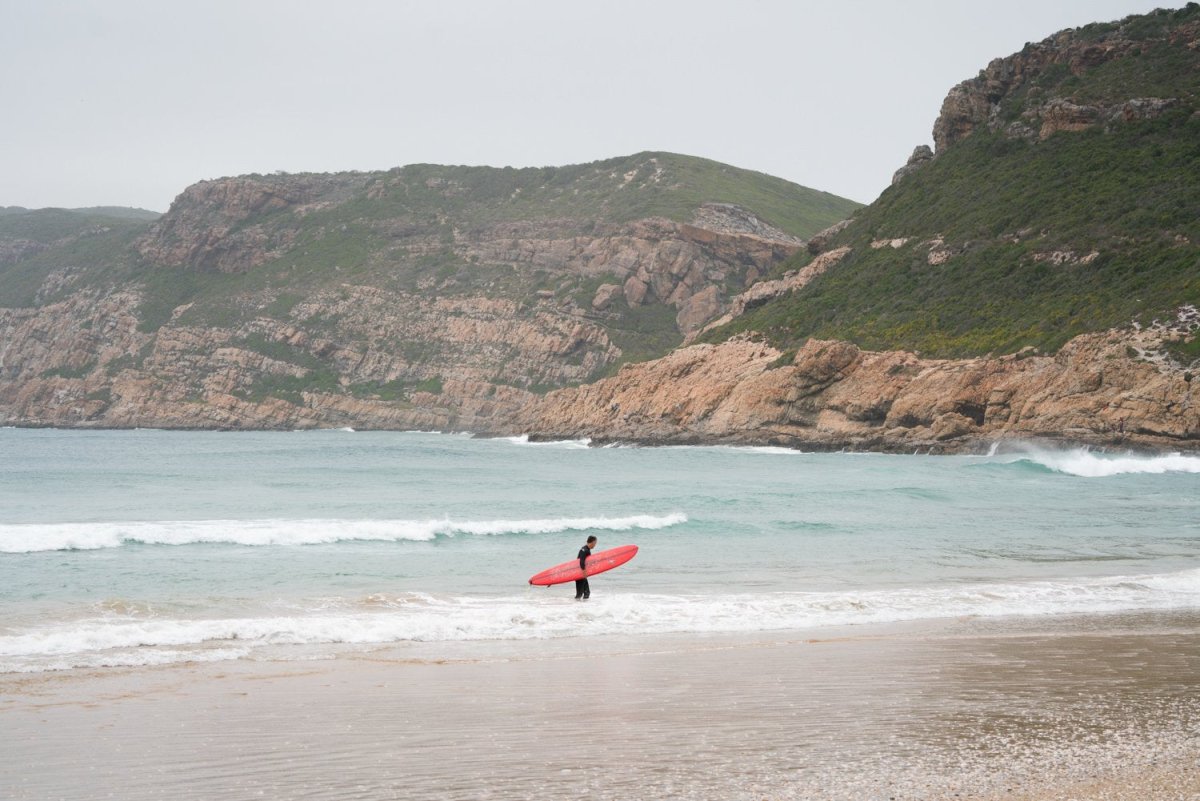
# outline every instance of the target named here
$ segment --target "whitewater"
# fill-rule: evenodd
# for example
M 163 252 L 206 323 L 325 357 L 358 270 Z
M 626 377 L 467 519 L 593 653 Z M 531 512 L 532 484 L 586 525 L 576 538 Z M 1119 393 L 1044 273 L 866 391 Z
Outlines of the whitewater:
M 593 448 L 586 441 L 539 443 L 520 438 L 485 440 L 436 433 L 324 432 L 252 433 L 135 431 L 97 432 L 3 429 L 0 437 L 0 673 L 240 659 L 310 659 L 411 643 L 509 643 L 594 637 L 815 631 L 835 627 L 955 618 L 1086 616 L 1102 622 L 1112 615 L 1200 610 L 1200 457 L 1188 454 L 1138 455 L 1011 445 L 979 457 L 814 454 L 775 448 Z M 642 548 L 633 563 L 593 579 L 593 599 L 577 605 L 569 588 L 532 588 L 525 583 L 534 572 L 571 558 L 589 533 L 605 548 L 633 542 Z

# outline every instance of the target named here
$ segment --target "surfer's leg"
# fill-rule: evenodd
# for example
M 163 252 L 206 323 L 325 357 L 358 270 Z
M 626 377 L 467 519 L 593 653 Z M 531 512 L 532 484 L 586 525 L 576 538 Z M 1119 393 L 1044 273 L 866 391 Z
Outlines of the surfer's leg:
M 582 599 L 587 600 L 590 596 L 590 586 L 587 578 L 581 580 L 582 586 Z
M 588 589 L 587 583 L 586 579 L 580 579 L 575 581 L 576 594 L 574 599 L 579 600 L 585 597 L 585 593 Z

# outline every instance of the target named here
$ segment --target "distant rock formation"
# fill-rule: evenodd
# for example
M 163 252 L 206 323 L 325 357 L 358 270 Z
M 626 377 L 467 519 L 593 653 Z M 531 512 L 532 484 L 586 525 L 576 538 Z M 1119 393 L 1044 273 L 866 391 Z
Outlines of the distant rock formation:
M 692 216 L 674 220 L 654 212 L 660 205 L 674 210 L 705 196 L 704 171 L 722 171 L 723 193 L 772 194 L 777 215 L 805 214 L 827 223 L 855 204 L 763 175 L 673 154 L 641 154 L 592 165 L 528 170 L 418 166 L 374 173 L 252 175 L 201 182 L 181 192 L 165 216 L 140 222 L 142 233 L 91 262 L 54 264 L 30 300 L 5 308 L 0 281 L 0 423 L 21 425 L 276 428 L 335 426 L 488 430 L 505 426 L 545 391 L 601 376 L 632 352 L 641 358 L 658 355 L 724 312 L 732 299 L 806 244 L 736 202 L 696 202 Z M 44 241 L 6 236 L 0 228 L 0 261 L 32 269 L 32 258 L 78 238 Z M 109 285 L 104 276 L 132 272 L 135 278 Z
M 239 177 L 200 182 L 189 187 L 176 198 L 169 213 L 160 218 L 136 244 L 137 252 L 147 261 L 166 268 L 183 268 L 231 273 L 244 272 L 282 255 L 296 242 L 297 226 L 270 227 L 262 218 L 276 212 L 291 210 L 302 218 L 306 212 L 347 200 L 363 184 L 364 176 L 355 172 L 327 175 L 271 176 Z
M 934 158 L 934 154 L 931 148 L 927 145 L 919 145 L 915 149 L 905 165 L 895 172 L 891 181 L 892 185 L 899 183 L 902 179 L 915 172 Z
M 1126 25 L 1112 24 L 1100 33 L 1087 28 L 1063 31 L 1038 43 L 1028 44 L 1021 52 L 991 61 L 979 75 L 950 89 L 932 131 L 938 154 L 977 129 L 997 130 L 1014 137 L 1044 139 L 1059 131 L 1079 131 L 1093 126 L 1154 118 L 1178 103 L 1177 98 L 1121 97 L 1118 81 L 1113 95 L 1095 102 L 1077 102 L 1069 96 L 1055 95 L 1057 83 L 1048 81 L 1049 89 L 1040 86 L 1051 69 L 1073 77 L 1118 59 L 1136 58 L 1147 45 L 1146 39 L 1134 35 Z M 1172 27 L 1163 34 L 1164 44 L 1193 51 L 1200 47 L 1200 19 L 1194 19 Z M 1019 99 L 1020 112 L 1015 120 L 1005 116 L 1005 106 L 1010 100 Z M 1147 16 L 1130 19 L 1132 23 L 1145 24 Z

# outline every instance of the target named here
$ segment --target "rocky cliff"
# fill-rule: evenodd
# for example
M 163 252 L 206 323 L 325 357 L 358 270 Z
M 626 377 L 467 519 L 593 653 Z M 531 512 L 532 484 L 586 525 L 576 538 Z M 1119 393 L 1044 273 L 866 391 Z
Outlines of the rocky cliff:
M 1108 24 L 1099 23 L 1058 33 L 1039 43 L 1029 43 L 1021 52 L 991 61 L 979 75 L 950 89 L 932 131 L 939 154 L 976 130 L 984 129 L 1017 138 L 1044 140 L 1060 131 L 1078 132 L 1086 129 L 1157 118 L 1174 107 L 1195 102 L 1196 77 L 1168 73 L 1174 65 L 1188 69 L 1189 55 L 1200 49 L 1200 22 L 1193 2 L 1179 12 L 1161 11 Z M 1138 96 L 1139 91 L 1157 91 L 1155 96 Z
M 160 220 L 127 225 L 100 246 L 77 251 L 87 232 L 77 220 L 69 235 L 25 236 L 34 218 L 16 215 L 0 230 L 0 348 L 0 423 L 34 425 L 283 428 L 331 426 L 489 430 L 504 426 L 545 391 L 602 377 L 622 362 L 660 355 L 726 310 L 732 298 L 804 246 L 804 237 L 852 210 L 855 204 L 758 174 L 671 154 L 642 154 L 578 167 L 530 170 L 417 166 L 379 173 L 249 176 L 202 182 L 185 190 Z
M 1053 356 L 1018 354 L 1004 357 L 954 360 L 925 359 L 904 351 L 869 352 L 847 342 L 810 340 L 795 352 L 782 353 L 764 342 L 743 338 L 682 348 L 657 361 L 623 367 L 618 375 L 588 386 L 552 393 L 523 417 L 523 429 L 542 439 L 590 438 L 596 442 L 622 441 L 661 444 L 717 443 L 925 453 L 982 452 L 998 441 L 1041 439 L 1065 443 L 1157 449 L 1172 448 L 1200 449 L 1200 380 L 1170 364 L 1165 347 L 1200 334 L 1200 313 L 1188 308 L 1176 319 L 1139 331 L 1105 332 L 1078 337 Z

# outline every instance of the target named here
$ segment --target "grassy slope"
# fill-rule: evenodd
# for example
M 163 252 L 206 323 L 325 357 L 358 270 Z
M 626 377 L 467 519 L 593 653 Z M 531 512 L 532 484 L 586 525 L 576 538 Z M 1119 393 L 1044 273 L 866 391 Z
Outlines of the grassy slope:
M 1137 56 L 1104 64 L 1079 78 L 1056 70 L 1040 81 L 1045 98 L 1067 94 L 1082 103 L 1152 96 L 1180 98 L 1180 106 L 1157 120 L 1055 135 L 1037 144 L 979 131 L 950 148 L 929 165 L 883 193 L 835 243 L 854 246 L 852 257 L 801 291 L 758 308 L 708 338 L 718 340 L 747 329 L 763 332 L 779 345 L 790 346 L 811 337 L 847 339 L 874 349 L 904 348 L 942 357 L 1012 352 L 1028 345 L 1052 352 L 1072 336 L 1162 314 L 1184 303 L 1200 304 L 1200 121 L 1200 56 L 1181 46 L 1149 43 Z M 963 252 L 942 266 L 930 266 L 920 241 L 940 237 Z M 1033 254 L 1064 250 L 1101 254 L 1088 264 L 1055 265 L 1033 259 Z M 1159 34 L 1171 16 L 1133 20 L 1148 35 Z M 871 249 L 871 240 L 912 237 L 906 247 Z M 1005 113 L 1014 119 L 1022 107 L 1013 105 Z M 785 268 L 802 266 L 805 256 Z
M 368 188 L 379 182 L 389 187 L 383 198 L 369 199 L 363 194 L 316 217 L 315 222 L 340 223 L 353 221 L 401 218 L 421 219 L 433 213 L 476 225 L 515 220 L 575 219 L 582 223 L 623 222 L 657 215 L 686 222 L 703 203 L 729 203 L 744 206 L 787 233 L 804 238 L 848 216 L 861 204 L 760 173 L 690 156 L 648 152 L 589 164 L 540 168 L 506 168 L 424 165 L 412 165 L 369 177 Z
M 51 246 L 45 250 L 12 263 L 0 263 L 0 307 L 22 307 L 36 304 L 38 291 L 49 274 L 62 268 L 95 275 L 109 273 L 116 267 L 126 268 L 131 260 L 130 245 L 135 237 L 144 232 L 153 221 L 137 210 L 104 208 L 81 210 L 52 209 L 16 210 L 0 215 L 0 245 L 6 240 L 26 240 Z M 56 297 L 46 296 L 41 301 L 50 301 Z
M 138 210 L 115 208 L 110 210 L 106 208 L 74 210 L 54 208 L 11 211 L 0 215 L 0 240 L 11 239 L 23 239 L 48 244 L 95 229 L 136 225 L 143 228 L 157 217 L 147 217 Z

